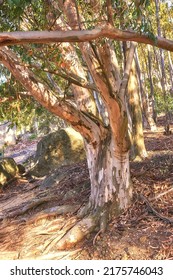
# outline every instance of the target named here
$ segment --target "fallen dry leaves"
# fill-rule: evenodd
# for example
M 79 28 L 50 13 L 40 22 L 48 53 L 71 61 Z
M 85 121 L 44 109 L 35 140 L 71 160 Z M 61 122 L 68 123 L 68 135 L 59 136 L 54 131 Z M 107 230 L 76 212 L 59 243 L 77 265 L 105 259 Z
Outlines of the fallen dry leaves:
M 60 177 L 62 178 L 51 186 L 42 179 L 33 181 L 19 179 L 8 186 L 0 193 L 0 259 L 156 259 L 173 259 L 173 224 L 171 223 L 173 216 L 173 135 L 167 136 L 163 135 L 163 129 L 161 126 L 158 132 L 145 131 L 145 141 L 147 149 L 149 152 L 149 157 L 141 162 L 131 162 L 131 171 L 134 188 L 134 193 L 133 204 L 128 210 L 111 222 L 108 229 L 105 234 L 100 234 L 94 233 L 89 235 L 87 239 L 79 243 L 76 247 L 71 250 L 61 251 L 56 251 L 56 244 L 66 231 L 72 227 L 78 219 L 76 215 L 77 211 L 88 199 L 90 190 L 89 187 L 89 179 L 86 162 L 69 166 L 62 167 L 58 172 L 64 175 Z M 161 219 L 164 217 L 168 219 Z

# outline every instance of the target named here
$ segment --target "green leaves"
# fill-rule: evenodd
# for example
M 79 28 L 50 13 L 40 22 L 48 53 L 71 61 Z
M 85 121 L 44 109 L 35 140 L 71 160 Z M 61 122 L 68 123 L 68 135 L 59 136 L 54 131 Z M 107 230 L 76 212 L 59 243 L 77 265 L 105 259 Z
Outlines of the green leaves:
M 7 0 L 7 4 L 8 2 L 9 7 L 13 12 L 13 16 L 14 18 L 18 17 L 22 15 L 26 6 L 32 2 L 31 0 Z
M 16 6 L 18 7 L 21 6 L 19 7 L 24 7 L 32 2 L 31 0 L 7 0 L 8 4 L 12 7 Z

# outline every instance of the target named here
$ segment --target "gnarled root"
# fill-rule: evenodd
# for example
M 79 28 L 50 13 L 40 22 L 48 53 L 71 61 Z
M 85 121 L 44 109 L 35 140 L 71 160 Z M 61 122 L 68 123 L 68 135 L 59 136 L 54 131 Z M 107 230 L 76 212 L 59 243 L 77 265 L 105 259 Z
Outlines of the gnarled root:
M 58 242 L 56 246 L 57 250 L 63 250 L 71 248 L 83 239 L 89 234 L 95 231 L 104 232 L 106 229 L 109 218 L 107 217 L 109 216 L 108 207 L 104 207 L 99 209 L 93 213 L 85 217 L 81 220 L 76 223 Z M 87 213 L 89 209 L 87 206 L 84 211 L 84 213 L 87 209 Z

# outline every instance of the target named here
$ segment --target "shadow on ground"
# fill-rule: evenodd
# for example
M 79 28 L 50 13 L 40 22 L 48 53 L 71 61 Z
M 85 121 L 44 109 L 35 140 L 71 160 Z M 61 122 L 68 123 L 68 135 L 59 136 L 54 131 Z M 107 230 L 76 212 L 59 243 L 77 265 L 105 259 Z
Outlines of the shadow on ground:
M 172 186 L 173 178 L 173 161 L 172 142 L 173 136 L 163 136 L 163 134 L 146 132 L 145 136 L 147 148 L 149 152 L 149 158 L 141 162 L 131 162 L 131 167 L 132 179 L 134 186 L 134 194 L 132 206 L 125 212 L 111 222 L 105 234 L 98 235 L 97 232 L 91 234 L 83 241 L 70 250 L 61 251 L 57 251 L 56 244 L 63 234 L 74 225 L 78 219 L 76 214 L 79 208 L 87 202 L 90 193 L 89 178 L 86 162 L 61 167 L 50 176 L 44 179 L 34 180 L 20 178 L 1 191 L 0 196 L 0 259 L 114 259 L 173 259 L 173 228 L 172 223 L 159 218 L 148 206 L 141 198 L 141 194 L 147 198 L 153 208 L 162 215 L 172 219 L 173 215 L 173 190 Z

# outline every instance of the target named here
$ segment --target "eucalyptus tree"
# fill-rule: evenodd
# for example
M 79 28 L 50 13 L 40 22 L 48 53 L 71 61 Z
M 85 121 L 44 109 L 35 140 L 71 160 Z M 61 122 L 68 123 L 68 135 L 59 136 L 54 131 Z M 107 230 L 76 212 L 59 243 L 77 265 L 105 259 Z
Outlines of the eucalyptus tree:
M 132 199 L 132 186 L 130 178 L 129 161 L 129 151 L 131 144 L 131 137 L 130 133 L 132 124 L 127 103 L 128 95 L 128 82 L 136 46 L 135 42 L 153 45 L 173 51 L 173 42 L 165 38 L 154 37 L 147 24 L 147 12 L 150 1 L 96 1 L 58 0 L 32 1 L 12 0 L 7 3 L 14 3 L 13 8 L 20 7 L 21 11 L 19 21 L 14 23 L 13 18 L 9 17 L 5 22 L 8 26 L 7 32 L 0 33 L 0 61 L 37 101 L 54 114 L 63 119 L 80 132 L 84 139 L 91 184 L 91 191 L 88 203 L 79 213 L 80 220 L 58 243 L 58 248 L 64 248 L 72 245 L 99 226 L 101 231 L 105 230 L 110 219 L 129 207 Z M 125 67 L 121 67 L 121 49 L 116 41 L 131 41 Z M 29 65 L 20 52 L 21 47 L 26 50 L 26 54 L 32 57 Z M 8 14 L 8 4 L 4 1 L 4 16 Z M 48 83 L 47 76 L 42 75 L 43 71 L 52 76 Z M 100 105 L 104 108 L 105 113 L 101 114 Z M 71 94 L 72 98 L 68 98 L 66 93 Z M 65 78 L 64 82 L 58 77 Z M 16 45 L 15 47 L 6 47 Z

